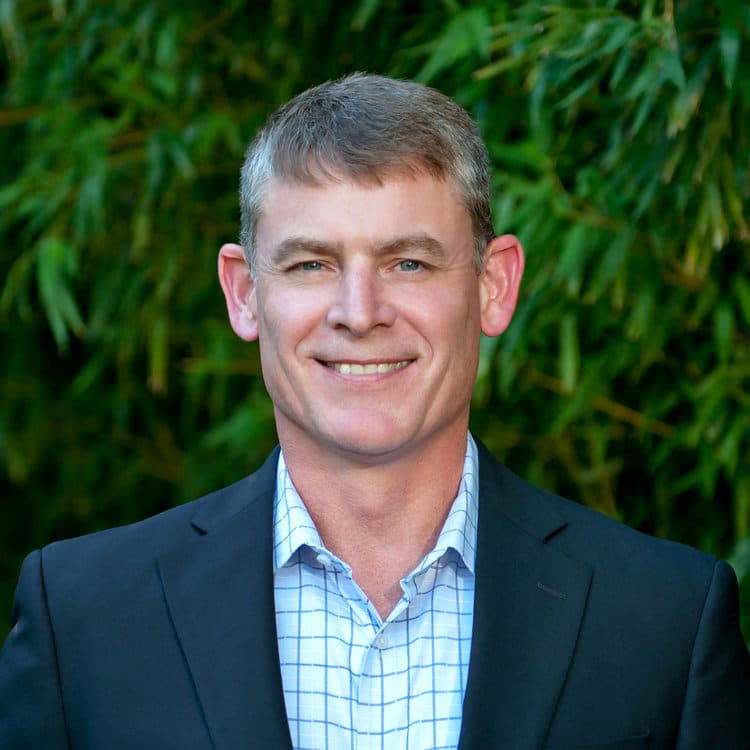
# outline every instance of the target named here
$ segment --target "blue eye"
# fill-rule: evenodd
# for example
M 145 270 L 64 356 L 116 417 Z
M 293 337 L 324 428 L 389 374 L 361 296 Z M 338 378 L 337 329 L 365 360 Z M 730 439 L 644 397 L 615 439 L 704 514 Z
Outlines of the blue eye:
M 306 261 L 299 264 L 299 268 L 304 271 L 312 271 L 321 270 L 323 266 L 320 261 Z
M 402 271 L 410 272 L 414 272 L 420 270 L 422 266 L 421 262 L 415 260 L 409 259 L 399 261 L 398 266 Z

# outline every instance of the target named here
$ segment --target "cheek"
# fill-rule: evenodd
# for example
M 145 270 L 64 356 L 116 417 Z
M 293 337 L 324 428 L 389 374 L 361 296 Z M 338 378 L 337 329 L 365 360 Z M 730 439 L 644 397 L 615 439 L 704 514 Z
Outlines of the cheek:
M 480 311 L 478 297 L 467 290 L 463 295 L 459 294 L 445 294 L 424 309 L 422 314 L 429 322 L 435 336 L 453 340 L 451 344 L 465 350 L 474 348 L 480 336 Z
M 310 407 L 307 400 L 309 394 L 310 372 L 313 362 L 306 354 L 311 350 L 310 342 L 315 329 L 315 325 L 306 306 L 299 304 L 299 294 L 294 300 L 288 295 L 273 294 L 273 304 L 263 304 L 259 318 L 259 347 L 263 382 L 276 410 L 288 416 L 299 413 Z
M 259 300 L 259 311 L 258 320 L 261 355 L 264 362 L 270 362 L 271 358 L 279 359 L 293 355 L 299 345 L 304 343 L 315 331 L 321 319 L 320 300 L 310 300 L 310 294 L 293 293 L 275 293 L 265 300 Z

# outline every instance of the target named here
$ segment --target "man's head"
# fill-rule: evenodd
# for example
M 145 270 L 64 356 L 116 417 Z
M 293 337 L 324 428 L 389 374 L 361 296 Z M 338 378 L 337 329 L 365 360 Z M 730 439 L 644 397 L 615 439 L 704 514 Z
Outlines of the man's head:
M 492 337 L 504 332 L 514 312 L 523 266 L 523 250 L 515 236 L 494 237 L 490 222 L 487 153 L 468 114 L 441 94 L 419 85 L 372 76 L 358 75 L 306 91 L 276 113 L 250 147 L 242 176 L 243 245 L 225 244 L 219 253 L 219 274 L 233 330 L 246 341 L 259 340 L 263 377 L 273 402 L 280 443 L 313 461 L 313 454 L 357 456 L 360 461 L 390 461 L 421 450 L 441 450 L 448 445 L 463 452 L 471 395 L 478 363 L 480 332 Z
M 486 245 L 494 237 L 491 219 L 489 175 L 487 151 L 473 121 L 464 110 L 443 94 L 417 83 L 358 73 L 307 90 L 283 106 L 271 117 L 248 148 L 241 174 L 241 242 L 251 269 L 255 264 L 255 233 L 266 192 L 271 180 L 310 185 L 334 178 L 363 184 L 378 185 L 388 179 L 424 173 L 452 184 L 471 217 L 474 237 L 474 261 L 477 271 L 482 269 Z

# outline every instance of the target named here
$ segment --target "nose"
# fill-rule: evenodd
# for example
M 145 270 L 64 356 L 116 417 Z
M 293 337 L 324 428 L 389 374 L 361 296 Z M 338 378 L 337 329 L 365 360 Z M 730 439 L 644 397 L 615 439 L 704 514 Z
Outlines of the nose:
M 387 299 L 386 282 L 378 276 L 377 272 L 369 269 L 360 268 L 345 271 L 340 276 L 336 291 L 336 296 L 327 313 L 327 321 L 333 328 L 345 328 L 354 335 L 359 337 L 367 335 L 370 331 L 379 326 L 391 326 L 395 320 L 395 310 Z

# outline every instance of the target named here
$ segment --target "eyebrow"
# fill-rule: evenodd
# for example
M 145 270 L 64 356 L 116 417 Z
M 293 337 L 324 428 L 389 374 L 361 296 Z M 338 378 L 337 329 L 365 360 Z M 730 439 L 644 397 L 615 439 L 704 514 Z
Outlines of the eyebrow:
M 430 236 L 425 234 L 416 234 L 397 238 L 379 243 L 375 246 L 375 252 L 384 255 L 393 255 L 406 254 L 418 252 L 427 257 L 435 259 L 440 259 L 444 258 L 446 253 L 445 248 L 442 243 Z
M 283 264 L 303 254 L 320 255 L 331 255 L 341 252 L 342 248 L 341 243 L 334 243 L 296 236 L 292 236 L 284 240 L 273 249 L 272 258 L 274 263 L 279 264 Z

